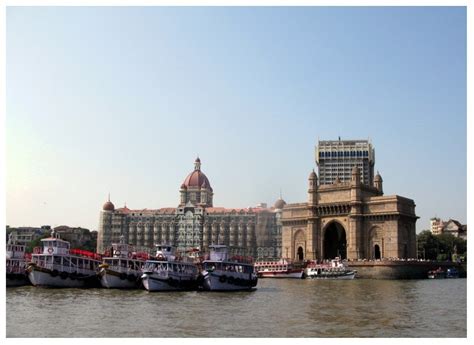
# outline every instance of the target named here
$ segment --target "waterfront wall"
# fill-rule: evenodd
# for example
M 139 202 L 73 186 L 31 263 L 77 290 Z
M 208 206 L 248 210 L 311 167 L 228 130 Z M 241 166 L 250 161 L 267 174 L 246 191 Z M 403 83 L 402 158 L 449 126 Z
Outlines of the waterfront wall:
M 354 261 L 348 262 L 348 266 L 352 269 L 357 270 L 357 278 L 366 279 L 423 279 L 427 278 L 428 271 L 436 269 L 440 267 L 444 269 L 455 267 L 460 273 L 460 277 L 466 277 L 466 273 L 467 271 L 465 263 L 446 262 L 426 261 Z

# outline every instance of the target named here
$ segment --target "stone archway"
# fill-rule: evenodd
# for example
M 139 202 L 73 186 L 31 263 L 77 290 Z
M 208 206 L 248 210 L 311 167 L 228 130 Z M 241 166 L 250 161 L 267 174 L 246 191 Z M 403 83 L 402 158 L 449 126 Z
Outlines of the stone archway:
M 305 233 L 303 230 L 299 230 L 295 233 L 294 238 L 294 253 L 293 258 L 296 260 L 300 261 L 304 260 L 306 244 L 306 238 Z
M 378 244 L 377 243 L 374 247 L 374 257 L 376 260 L 381 259 L 381 255 L 380 248 Z
M 342 260 L 347 258 L 347 247 L 346 232 L 344 228 L 340 223 L 334 221 L 329 223 L 326 227 L 324 232 L 323 245 L 323 259 L 332 259 L 339 256 Z
M 370 233 L 368 245 L 369 247 L 369 254 L 368 258 L 371 259 L 382 259 L 384 256 L 384 230 L 377 226 L 375 226 L 370 230 L 369 235 Z

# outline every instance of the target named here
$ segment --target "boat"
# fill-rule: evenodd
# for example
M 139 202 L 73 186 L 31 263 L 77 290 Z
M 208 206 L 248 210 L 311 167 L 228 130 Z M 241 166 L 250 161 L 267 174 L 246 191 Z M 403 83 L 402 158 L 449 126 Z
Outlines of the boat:
M 199 280 L 201 289 L 208 291 L 227 291 L 250 290 L 256 286 L 258 280 L 253 263 L 249 260 L 245 260 L 239 257 L 228 258 L 228 248 L 224 245 L 212 245 L 208 247 L 210 250 L 209 259 L 202 262 L 202 267 Z
M 70 242 L 60 239 L 59 235 L 53 230 L 50 237 L 41 240 L 43 247 L 36 247 L 27 266 L 28 277 L 30 281 L 34 286 L 71 288 L 78 287 L 83 287 L 100 286 L 97 276 L 97 271 L 98 267 L 101 263 L 101 255 L 84 250 L 76 249 L 70 249 Z
M 433 270 L 428 271 L 428 278 L 431 279 L 442 279 L 446 278 L 446 271 L 444 271 L 441 267 L 437 268 L 439 269 Z
M 304 271 L 304 277 L 312 279 L 354 279 L 356 275 L 357 271 L 349 269 L 339 258 L 335 258 L 328 263 L 319 264 L 315 263 L 309 263 Z
M 197 289 L 198 268 L 196 264 L 193 260 L 186 257 L 183 258 L 178 255 L 174 246 L 170 245 L 156 245 L 157 250 L 155 259 L 147 260 L 142 271 L 142 283 L 146 290 L 151 291 L 169 291 L 192 290 Z
M 6 245 L 6 286 L 8 287 L 28 285 L 30 284 L 26 271 L 26 257 L 25 250 L 26 246 L 17 243 L 16 239 L 12 233 L 10 232 L 8 242 Z
M 448 268 L 446 272 L 446 278 L 459 278 L 459 271 L 455 268 Z
M 112 244 L 111 252 L 106 252 L 106 257 L 103 258 L 103 263 L 99 265 L 99 272 L 98 274 L 102 287 L 109 288 L 114 288 L 129 289 L 140 288 L 142 284 L 141 282 L 142 270 L 147 259 L 149 258 L 148 253 L 135 253 L 132 246 L 126 243 L 123 234 L 120 238 L 120 243 L 116 243 Z
M 304 264 L 291 262 L 290 260 L 283 258 L 277 261 L 258 261 L 255 263 L 255 267 L 258 277 L 263 278 L 293 278 L 302 279 L 304 271 Z

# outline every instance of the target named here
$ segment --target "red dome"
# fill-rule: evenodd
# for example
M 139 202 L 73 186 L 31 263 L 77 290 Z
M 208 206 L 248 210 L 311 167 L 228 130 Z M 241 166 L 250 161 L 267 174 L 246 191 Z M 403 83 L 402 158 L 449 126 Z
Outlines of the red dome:
M 113 203 L 110 200 L 106 202 L 103 206 L 103 210 L 106 211 L 114 211 L 115 208 Z
M 198 188 L 202 186 L 204 187 L 207 186 L 212 190 L 208 179 L 204 173 L 203 173 L 199 170 L 195 170 L 189 174 L 184 181 L 183 184 L 186 188 L 193 187 Z

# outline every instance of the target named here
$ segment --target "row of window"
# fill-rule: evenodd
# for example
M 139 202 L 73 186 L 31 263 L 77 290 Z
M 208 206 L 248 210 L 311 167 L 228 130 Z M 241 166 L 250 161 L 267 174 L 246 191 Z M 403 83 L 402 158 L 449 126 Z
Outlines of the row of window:
M 332 157 L 330 158 L 337 157 L 366 157 L 370 156 L 368 151 L 320 151 L 319 153 L 319 157 L 322 158 L 327 158 Z

